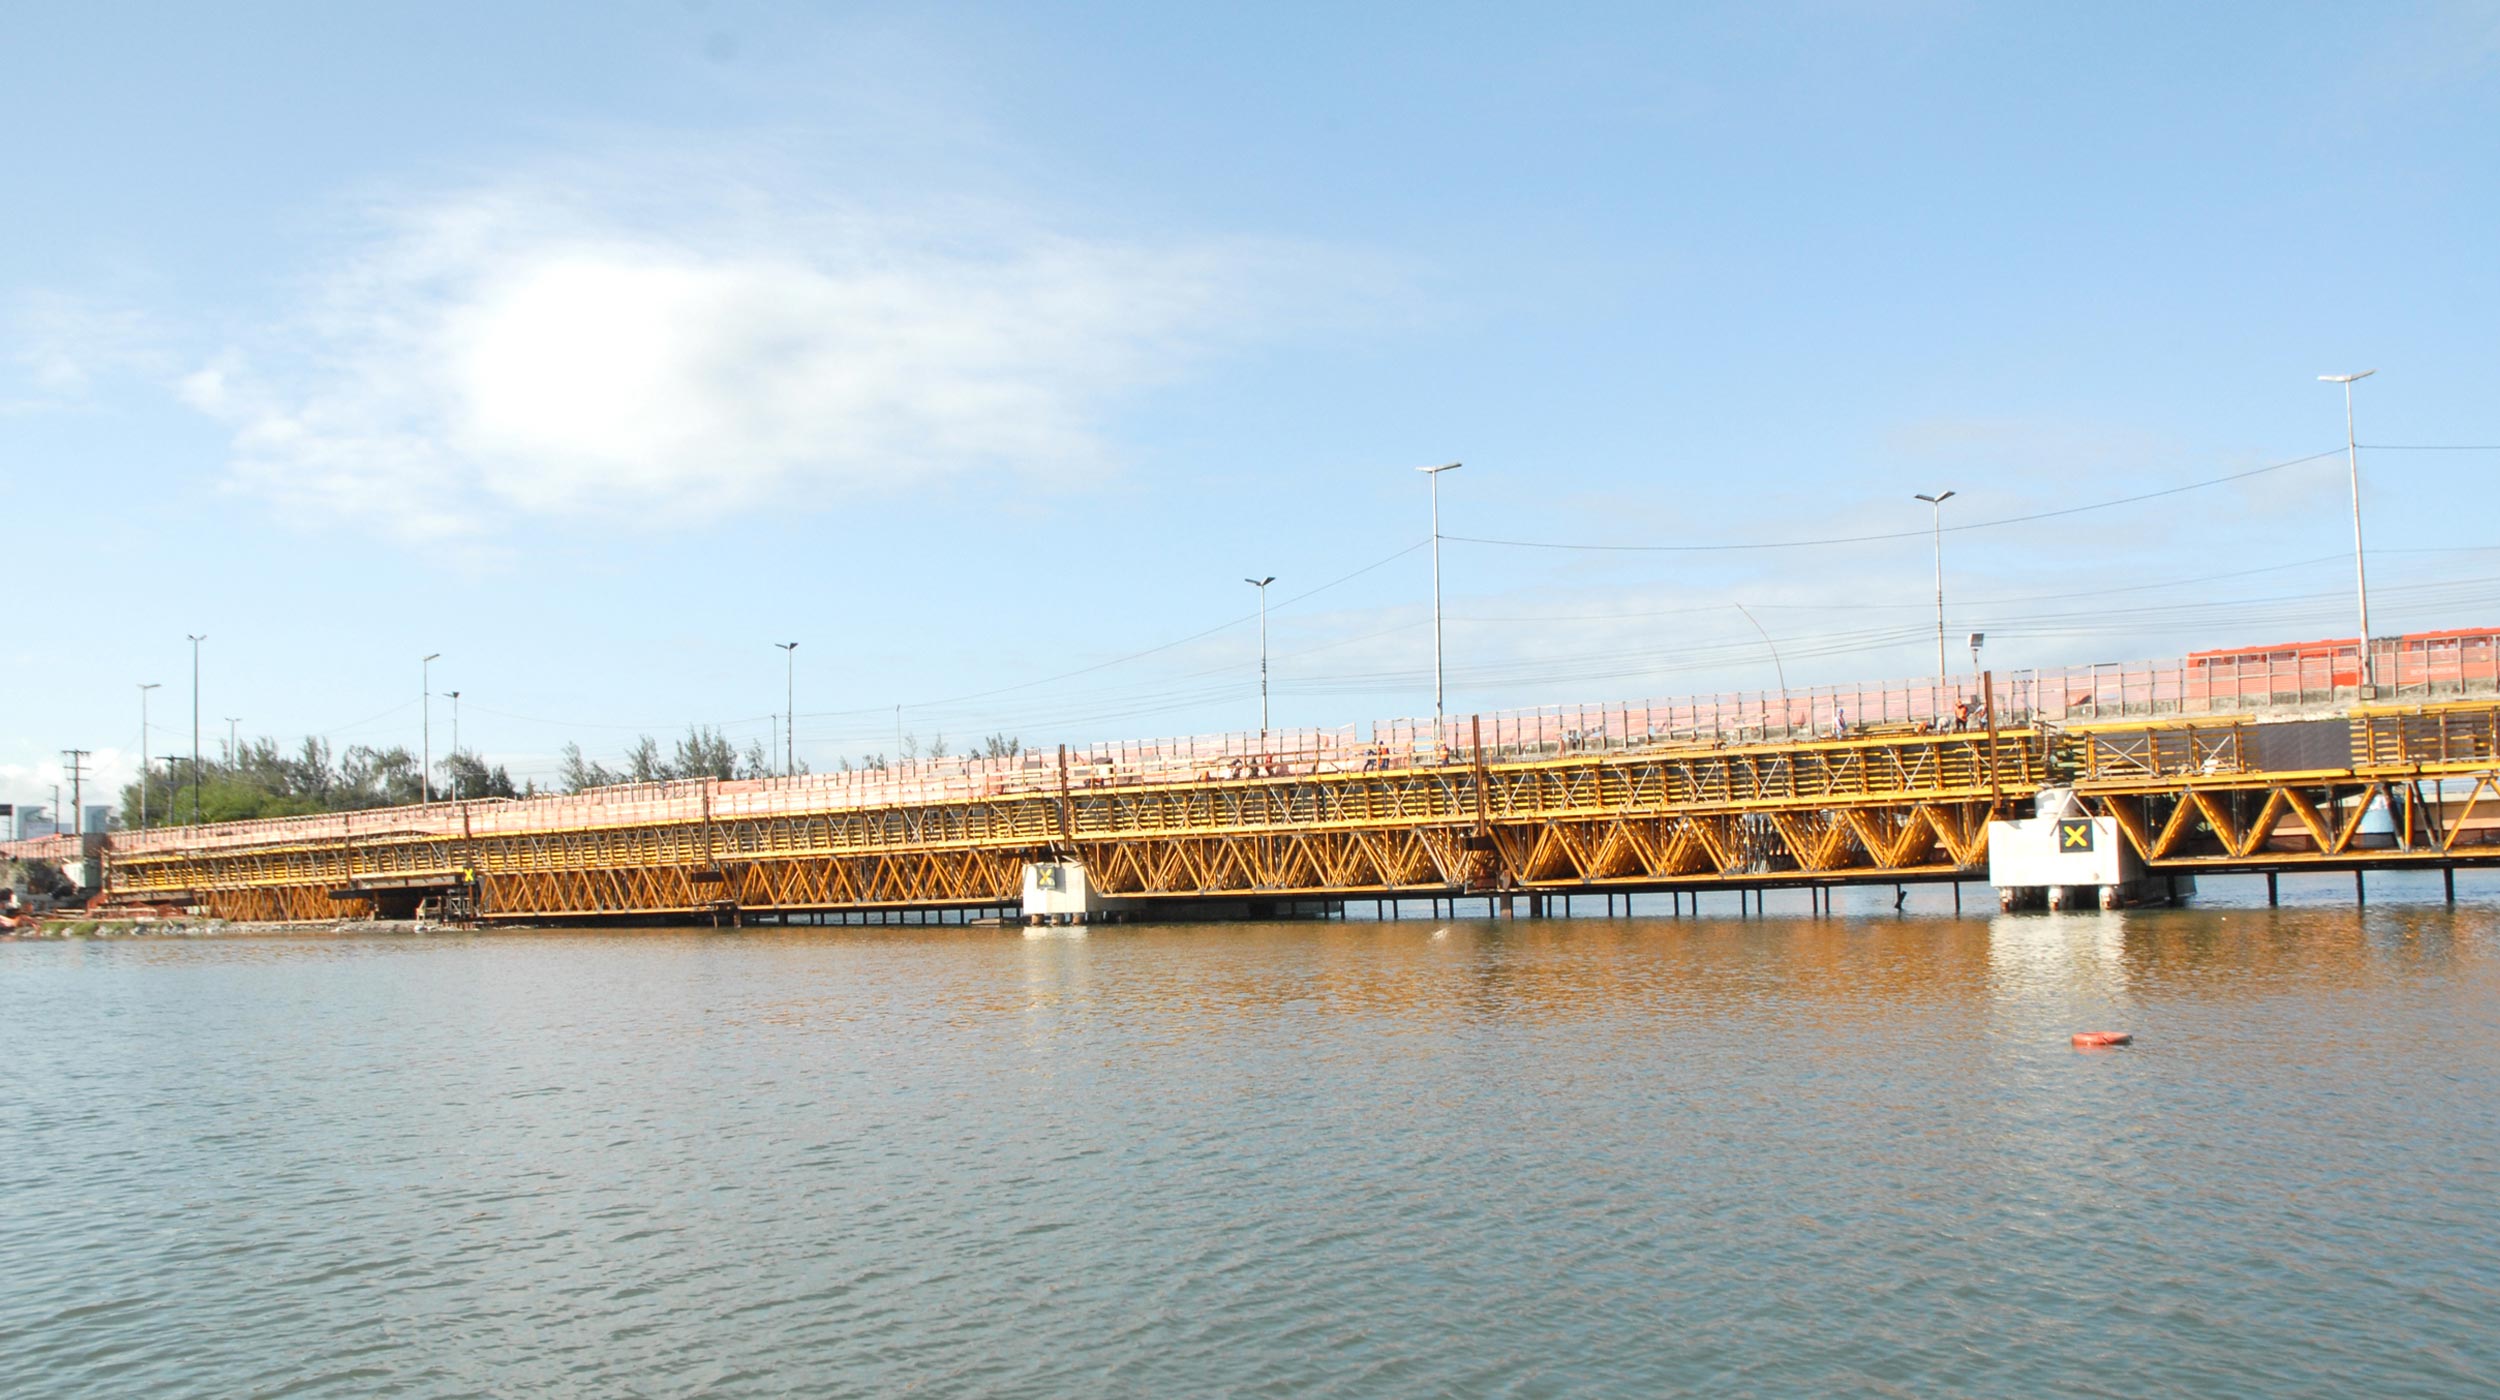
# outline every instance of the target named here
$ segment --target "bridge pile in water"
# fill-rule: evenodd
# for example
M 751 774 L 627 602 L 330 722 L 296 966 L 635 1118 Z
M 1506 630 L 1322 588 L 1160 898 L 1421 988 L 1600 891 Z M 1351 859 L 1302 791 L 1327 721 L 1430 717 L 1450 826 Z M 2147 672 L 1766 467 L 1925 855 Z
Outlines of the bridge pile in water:
M 488 921 L 711 919 L 884 911 L 1014 911 L 1029 864 L 1079 862 L 1095 890 L 1150 915 L 1220 899 L 1254 914 L 1298 901 L 1561 895 L 1984 879 L 1991 818 L 2028 816 L 2042 788 L 2069 788 L 2084 812 L 2111 820 L 2148 871 L 2163 873 L 2500 865 L 2500 698 L 2470 698 L 2268 719 L 2254 713 L 1993 725 L 1985 700 L 1968 730 L 1932 733 L 1916 722 L 1854 728 L 1850 734 L 1728 740 L 1618 733 L 1606 724 L 1554 733 L 1469 719 L 1423 751 L 1331 742 L 1308 750 L 1120 762 L 1098 754 L 950 764 L 916 773 L 640 785 L 556 798 L 464 802 L 113 835 L 104 842 L 105 898 L 244 920 L 318 920 L 424 912 Z

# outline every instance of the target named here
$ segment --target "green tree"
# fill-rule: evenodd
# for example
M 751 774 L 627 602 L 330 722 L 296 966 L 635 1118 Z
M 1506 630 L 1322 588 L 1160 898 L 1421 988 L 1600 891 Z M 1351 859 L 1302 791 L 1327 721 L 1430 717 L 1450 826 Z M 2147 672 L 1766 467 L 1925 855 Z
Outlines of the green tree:
M 189 824 L 194 818 L 214 822 L 359 809 L 414 802 L 420 796 L 415 759 L 403 748 L 352 747 L 333 760 L 327 743 L 310 738 L 292 755 L 279 750 L 274 740 L 264 738 L 247 742 L 217 760 L 169 760 L 164 769 L 146 774 L 146 815 L 150 825 Z M 121 823 L 126 827 L 139 826 L 141 786 L 135 781 L 123 787 Z
M 413 804 L 423 799 L 418 760 L 403 745 L 382 749 L 359 745 L 349 747 L 339 756 L 339 785 L 344 791 L 334 805 L 342 809 L 361 809 L 380 806 Z
M 512 798 L 520 795 L 505 768 L 499 765 L 490 769 L 478 756 L 466 751 L 456 751 L 443 761 L 445 790 L 463 799 L 495 798 Z
M 664 781 L 669 777 L 669 766 L 662 757 L 656 740 L 644 734 L 628 750 L 625 756 L 624 781 L 636 783 L 650 783 Z
M 665 775 L 672 779 L 712 778 L 725 780 L 737 776 L 738 756 L 730 742 L 716 727 L 690 726 L 686 736 L 677 742 L 673 758 L 665 767 Z
M 561 791 L 572 794 L 624 782 L 625 778 L 597 763 L 585 759 L 578 743 L 567 742 L 562 751 L 557 782 Z

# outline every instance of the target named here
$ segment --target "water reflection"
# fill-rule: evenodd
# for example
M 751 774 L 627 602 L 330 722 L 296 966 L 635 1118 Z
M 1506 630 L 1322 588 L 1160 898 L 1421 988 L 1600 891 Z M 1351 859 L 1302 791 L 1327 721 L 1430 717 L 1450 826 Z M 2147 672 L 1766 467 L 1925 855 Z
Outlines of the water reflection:
M 1943 918 L 1520 920 L 1100 928 L 1079 936 L 920 928 L 16 946 L 0 951 L 0 1157 L 25 1164 L 0 1204 L 0 1351 L 26 1393 L 792 1393 L 838 1384 L 867 1393 L 2051 1393 L 2085 1373 L 2108 1391 L 2449 1392 L 2473 1388 L 2500 1366 L 2487 1315 L 2500 1054 L 2494 910 L 2380 907 Z M 2082 1056 L 2065 1039 L 2085 1027 L 2138 1031 L 2139 1051 Z
M 1988 944 L 1989 982 L 1993 999 L 2000 1004 L 2034 1004 L 2050 998 L 2067 999 L 2079 996 L 2107 999 L 2122 990 L 2127 978 L 2127 916 L 2117 912 L 2063 912 L 2043 915 L 2000 915 L 1990 921 Z

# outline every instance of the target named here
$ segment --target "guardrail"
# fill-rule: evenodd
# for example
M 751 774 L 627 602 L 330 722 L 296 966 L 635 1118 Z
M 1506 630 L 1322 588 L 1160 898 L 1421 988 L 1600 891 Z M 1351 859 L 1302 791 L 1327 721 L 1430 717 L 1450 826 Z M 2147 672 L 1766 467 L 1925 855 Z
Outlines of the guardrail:
M 2148 728 L 2082 734 L 2077 761 L 2077 776 L 2087 782 L 2194 775 L 2238 774 L 2248 769 L 2244 722 L 2226 721 L 2200 725 L 2192 722 Z
M 35 860 L 58 863 L 83 859 L 86 844 L 99 838 L 74 834 L 56 834 L 0 843 L 0 858 L 19 860 Z
M 996 758 L 958 756 L 863 770 L 744 780 L 694 780 L 613 786 L 569 795 L 463 801 L 111 834 L 110 849 L 119 856 L 337 841 L 540 834 L 594 828 L 807 814 L 1140 785 L 1290 777 L 1474 760 L 1479 735 L 1488 762 L 1677 745 L 1720 745 L 1972 727 L 1985 723 L 1978 672 L 1943 677 L 1587 705 L 1534 707 L 1456 716 L 1378 720 L 1365 738 L 1356 725 L 1110 742 Z M 2320 642 L 2274 652 L 2204 653 L 2178 660 L 2019 670 L 1994 677 L 1999 728 L 2104 719 L 2226 713 L 2358 699 L 2358 647 Z M 2484 631 L 2385 639 L 2373 645 L 2384 697 L 2422 699 L 2500 691 L 2500 632 Z

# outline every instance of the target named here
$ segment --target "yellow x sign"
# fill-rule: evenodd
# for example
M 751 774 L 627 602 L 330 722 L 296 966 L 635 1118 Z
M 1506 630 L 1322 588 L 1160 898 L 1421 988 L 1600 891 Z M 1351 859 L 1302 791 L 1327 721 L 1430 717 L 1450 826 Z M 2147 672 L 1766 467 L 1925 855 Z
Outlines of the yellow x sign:
M 2058 851 L 2063 852 L 2091 852 L 2094 847 L 2094 823 L 2089 819 L 2061 820 L 2058 825 Z

